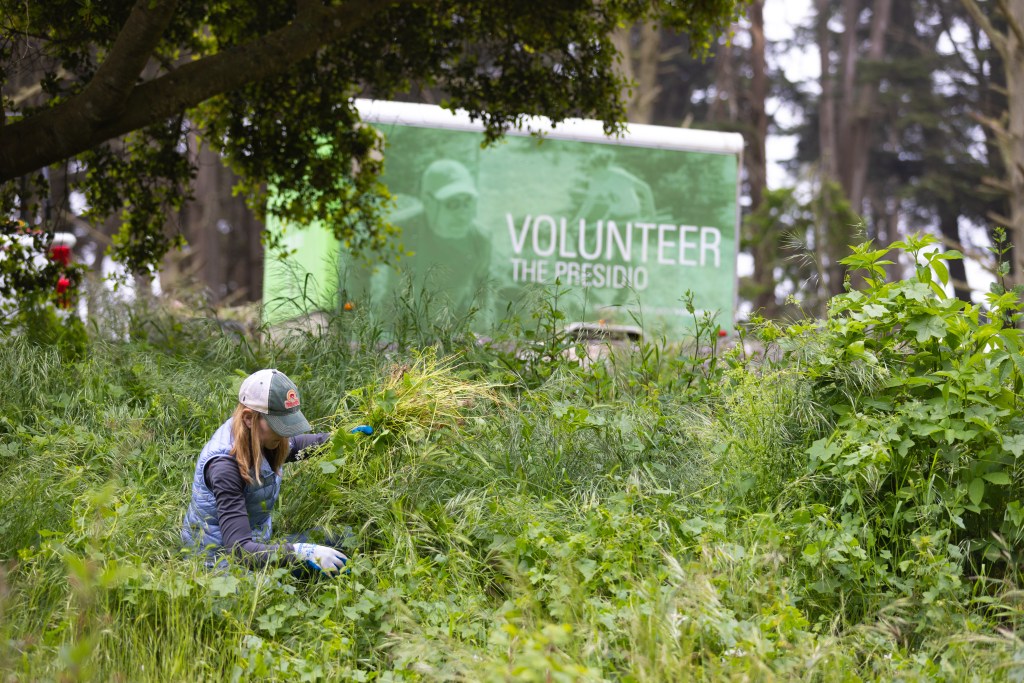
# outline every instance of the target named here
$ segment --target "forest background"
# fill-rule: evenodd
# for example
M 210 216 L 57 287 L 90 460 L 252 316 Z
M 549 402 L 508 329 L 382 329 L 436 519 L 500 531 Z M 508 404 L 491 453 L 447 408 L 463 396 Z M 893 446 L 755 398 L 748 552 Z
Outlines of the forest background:
M 838 263 L 851 243 L 868 238 L 881 247 L 922 229 L 941 237 L 943 247 L 965 252 L 975 282 L 969 283 L 964 261 L 952 264 L 952 293 L 966 300 L 979 296 L 996 276 L 990 230 L 1000 225 L 1008 230 L 1010 246 L 1021 240 L 1020 136 L 1015 65 L 1022 55 L 1017 33 L 1024 11 L 1014 3 L 984 3 L 941 0 L 902 3 L 816 0 L 812 3 L 750 2 L 743 17 L 718 38 L 710 54 L 693 56 L 688 36 L 649 22 L 616 28 L 612 41 L 624 58 L 615 68 L 633 84 L 626 95 L 625 117 L 631 122 L 737 131 L 747 140 L 744 161 L 741 316 L 757 310 L 770 319 L 794 313 L 794 302 L 807 314 L 821 313 L 824 300 L 842 291 L 843 269 Z M 159 290 L 170 293 L 201 283 L 201 297 L 208 305 L 237 304 L 262 298 L 262 206 L 251 206 L 234 190 L 240 181 L 195 130 L 175 137 L 189 170 L 173 192 L 150 198 L 165 218 L 148 256 L 159 259 Z M 22 198 L 14 200 L 23 220 L 34 225 L 45 215 L 46 229 L 74 231 L 78 239 L 74 255 L 98 277 L 112 272 L 111 261 L 100 256 L 114 244 L 113 255 L 127 255 L 115 236 L 125 229 L 118 203 L 86 202 L 80 173 L 66 163 L 48 167 L 45 180 L 21 177 Z M 10 67 L 3 92 L 19 108 L 43 101 L 39 68 Z M 447 95 L 441 88 L 415 86 L 394 98 L 439 104 Z M 154 272 L 153 264 L 130 256 L 119 260 L 136 275 Z M 1013 283 L 1022 269 L 1010 250 L 1006 257 Z M 782 39 L 767 40 L 765 14 L 771 19 Z M 910 264 L 898 264 L 891 268 L 894 277 Z

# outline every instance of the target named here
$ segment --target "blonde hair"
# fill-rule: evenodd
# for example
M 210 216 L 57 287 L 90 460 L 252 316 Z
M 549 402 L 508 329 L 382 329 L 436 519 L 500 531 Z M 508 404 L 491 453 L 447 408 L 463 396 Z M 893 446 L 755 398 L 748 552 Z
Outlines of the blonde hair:
M 260 436 L 260 421 L 264 419 L 260 413 L 239 403 L 232 416 L 232 430 L 233 442 L 230 453 L 236 461 L 241 476 L 247 484 L 258 483 L 262 483 L 259 475 L 263 457 L 263 449 Z M 270 462 L 271 468 L 278 473 L 289 453 L 290 444 L 288 438 L 283 437 Z M 252 415 L 250 426 L 246 427 L 246 417 Z

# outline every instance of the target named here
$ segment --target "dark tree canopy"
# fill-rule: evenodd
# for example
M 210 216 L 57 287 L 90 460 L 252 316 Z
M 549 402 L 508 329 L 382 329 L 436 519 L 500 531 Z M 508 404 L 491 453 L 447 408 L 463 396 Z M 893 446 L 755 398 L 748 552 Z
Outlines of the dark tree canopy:
M 361 125 L 352 102 L 356 96 L 391 98 L 415 85 L 442 90 L 451 108 L 464 108 L 485 123 L 490 139 L 522 123 L 524 115 L 545 115 L 555 121 L 578 116 L 602 119 L 610 132 L 625 118 L 611 31 L 644 19 L 688 34 L 696 52 L 705 51 L 736 16 L 744 0 L 425 0 L 309 0 L 250 2 L 188 0 L 0 1 L 0 83 L 4 100 L 0 123 L 0 179 L 4 212 L 31 210 L 32 188 L 45 167 L 63 163 L 72 173 L 95 219 L 120 213 L 123 221 L 113 254 L 134 270 L 153 267 L 176 239 L 164 229 L 166 211 L 182 205 L 193 170 L 185 143 L 190 132 L 221 153 L 243 179 L 243 188 L 255 206 L 295 222 L 322 219 L 355 248 L 381 247 L 389 235 L 378 219 L 388 194 L 379 183 L 381 141 L 373 130 Z M 261 189 L 275 186 L 274 202 L 264 206 Z

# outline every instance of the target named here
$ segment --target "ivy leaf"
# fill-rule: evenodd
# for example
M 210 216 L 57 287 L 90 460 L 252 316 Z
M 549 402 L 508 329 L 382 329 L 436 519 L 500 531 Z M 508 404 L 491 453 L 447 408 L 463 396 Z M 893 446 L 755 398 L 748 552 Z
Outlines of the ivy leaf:
M 870 365 L 876 365 L 878 362 L 877 357 L 870 351 L 865 349 L 865 344 L 864 340 L 859 340 L 847 346 L 847 352 L 852 356 L 866 362 Z
M 820 547 L 818 543 L 813 543 L 806 545 L 802 552 L 803 558 L 807 563 L 814 564 L 820 560 Z
M 234 594 L 239 583 L 238 579 L 228 574 L 223 576 L 219 576 L 211 580 L 209 584 L 209 588 L 213 593 L 219 597 L 225 597 Z
M 1019 330 L 1013 329 L 1003 329 L 998 331 L 998 335 L 1002 340 L 1006 348 L 1013 352 L 1019 352 L 1020 347 L 1019 338 Z
M 808 454 L 813 462 L 819 462 L 824 463 L 829 461 L 834 456 L 840 452 L 840 448 L 837 444 L 829 443 L 827 437 L 814 442 L 808 451 Z
M 969 441 L 978 434 L 977 430 L 953 428 L 945 429 L 945 437 L 947 441 L 952 442 L 958 440 Z
M 891 400 L 883 398 L 866 398 L 862 400 L 864 406 L 873 408 L 882 411 L 890 411 L 894 408 Z
M 917 436 L 928 436 L 936 432 L 943 431 L 942 427 L 931 422 L 919 421 L 915 421 L 908 423 L 912 433 Z
M 1014 456 L 1019 457 L 1024 453 L 1024 434 L 1017 434 L 1012 436 L 1003 438 L 1003 447 L 1014 454 Z
M 1019 501 L 1012 501 L 1006 506 L 1005 518 L 1013 524 L 1017 529 L 1024 528 L 1024 508 Z
M 1020 375 L 1024 376 L 1024 357 L 1022 357 L 1020 353 L 1016 352 L 1012 352 L 1010 356 L 1017 370 Z
M 932 338 L 942 339 L 948 331 L 948 324 L 941 316 L 935 315 L 930 315 L 926 317 L 916 319 L 908 324 L 907 328 L 916 333 L 916 338 L 919 343 L 923 343 Z
M 576 562 L 576 567 L 583 576 L 585 581 L 589 581 L 593 577 L 597 570 L 597 564 L 593 559 L 585 558 Z
M 909 282 L 902 288 L 902 292 L 907 299 L 912 301 L 923 302 L 928 301 L 931 297 L 931 288 L 926 284 L 918 282 Z

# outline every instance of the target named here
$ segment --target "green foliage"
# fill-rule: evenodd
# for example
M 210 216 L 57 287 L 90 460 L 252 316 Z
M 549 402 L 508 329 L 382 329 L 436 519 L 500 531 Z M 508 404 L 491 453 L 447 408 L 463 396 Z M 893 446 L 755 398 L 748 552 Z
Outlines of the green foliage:
M 28 230 L 21 221 L 6 220 L 0 226 L 0 334 L 25 334 L 30 340 L 59 345 L 71 354 L 83 353 L 86 343 L 85 332 L 80 320 L 69 312 L 58 314 L 57 309 L 70 309 L 75 299 L 75 293 L 81 281 L 83 269 L 79 264 L 65 264 L 50 255 L 52 235 L 39 230 Z
M 645 337 L 635 340 L 610 340 L 599 333 L 582 337 L 567 329 L 566 313 L 561 308 L 566 291 L 559 281 L 553 285 L 534 291 L 542 296 L 528 300 L 516 310 L 511 309 L 495 335 L 483 348 L 493 356 L 485 360 L 488 365 L 500 371 L 499 376 L 503 382 L 513 386 L 535 389 L 549 382 L 564 381 L 577 375 L 581 391 L 596 401 L 638 394 L 656 394 L 661 391 L 696 400 L 715 392 L 727 368 L 737 363 L 738 353 L 726 354 L 721 345 L 721 328 L 711 311 L 696 315 L 693 292 L 687 290 L 680 301 L 695 321 L 692 333 L 684 339 L 671 342 Z M 642 330 L 642 320 L 634 320 Z
M 1016 325 L 1020 318 L 1019 312 L 1012 306 L 1013 302 L 1024 296 L 1024 284 L 1017 284 L 1008 288 L 1010 277 L 1010 265 L 1009 256 L 1012 251 L 1005 229 L 1001 227 L 995 227 L 992 231 L 993 244 L 990 249 L 996 259 L 997 265 L 996 269 L 997 281 L 990 287 L 991 294 L 996 296 L 992 306 L 996 309 L 994 314 L 1001 316 L 1006 325 Z M 1009 303 L 1003 305 L 1003 300 Z
M 0 346 L 0 372 L 16 390 L 0 395 L 0 649 L 0 675 L 15 680 L 312 680 L 421 681 L 1018 680 L 1024 673 L 1019 569 L 1020 509 L 1017 334 L 995 312 L 1014 313 L 1013 299 L 992 293 L 988 316 L 933 289 L 948 255 L 925 254 L 929 240 L 914 237 L 904 245 L 925 266 L 908 282 L 886 283 L 879 272 L 889 254 L 863 244 L 849 259 L 866 273 L 859 286 L 834 299 L 829 319 L 781 328 L 767 322 L 758 332 L 770 352 L 759 364 L 709 345 L 621 349 L 590 365 L 546 353 L 529 360 L 553 366 L 526 381 L 514 379 L 498 350 L 448 330 L 444 352 L 377 346 L 371 321 L 339 315 L 321 336 L 295 334 L 283 344 L 212 334 L 210 324 L 181 321 L 146 339 L 96 344 L 76 363 L 18 337 Z M 351 527 L 350 573 L 331 581 L 300 583 L 283 568 L 208 570 L 179 551 L 178 531 L 196 455 L 231 409 L 240 376 L 270 364 L 287 370 L 303 389 L 303 411 L 332 439 L 303 461 L 288 465 L 274 526 L 280 534 Z M 380 428 L 372 438 L 348 433 L 361 422 Z
M 839 184 L 833 181 L 821 182 L 810 197 L 800 197 L 793 187 L 764 191 L 761 205 L 744 217 L 745 246 L 765 261 L 765 269 L 769 274 L 781 270 L 781 277 L 774 275 L 765 282 L 755 282 L 747 277 L 741 284 L 741 295 L 753 301 L 768 300 L 764 315 L 778 320 L 781 307 L 775 300 L 775 291 L 782 282 L 788 283 L 803 315 L 824 314 L 830 291 L 838 291 L 841 274 L 826 265 L 836 259 L 831 257 L 848 238 L 852 227 L 862 225 L 862 220 L 854 210 Z
M 152 270 L 178 240 L 162 231 L 167 213 L 179 208 L 195 170 L 188 156 L 195 151 L 191 133 L 221 153 L 242 178 L 238 188 L 255 208 L 299 225 L 318 219 L 355 250 L 382 248 L 394 230 L 380 219 L 390 197 L 379 181 L 382 141 L 377 133 L 361 124 L 351 101 L 358 95 L 386 99 L 408 92 L 414 85 L 442 90 L 446 108 L 462 108 L 485 124 L 489 142 L 524 124 L 525 115 L 547 115 L 555 124 L 569 117 L 601 118 L 608 132 L 617 132 L 625 116 L 621 95 L 627 84 L 614 66 L 619 57 L 610 36 L 617 28 L 646 19 L 689 34 L 694 53 L 707 54 L 713 39 L 736 19 L 743 3 L 733 0 L 689 0 L 671 3 L 629 0 L 596 3 L 567 0 L 479 2 L 457 0 L 429 3 L 311 3 L 277 0 L 261 3 L 258 11 L 246 3 L 177 2 L 165 23 L 161 4 L 132 13 L 132 3 L 110 0 L 83 3 L 60 1 L 41 3 L 0 2 L 0 82 L 19 76 L 39 82 L 38 97 L 4 101 L 1 135 L 16 124 L 18 140 L 37 140 L 22 152 L 38 167 L 60 162 L 84 166 L 83 190 L 93 219 L 120 214 L 124 224 L 112 253 L 132 271 Z M 14 182 L 28 161 L 0 153 L 0 211 L 32 210 L 41 195 L 24 191 Z M 265 205 L 266 188 L 273 187 L 278 200 Z M 45 159 L 35 157 L 44 146 L 51 151 Z M 119 36 L 130 49 L 114 49 Z M 58 140 L 49 134 L 54 127 L 64 131 Z
M 948 296 L 942 288 L 949 283 L 946 262 L 961 255 L 935 250 L 932 236 L 913 236 L 882 250 L 859 244 L 843 263 L 864 273 L 862 287 L 833 298 L 826 321 L 787 327 L 776 340 L 786 355 L 782 364 L 800 368 L 819 402 L 830 415 L 829 424 L 806 450 L 805 472 L 783 494 L 792 523 L 806 541 L 803 560 L 815 577 L 821 602 L 858 600 L 857 609 L 867 609 L 863 587 L 892 592 L 920 602 L 925 613 L 950 595 L 966 596 L 962 570 L 997 577 L 1016 570 L 1024 534 L 1019 508 L 1024 482 L 1021 458 L 1020 392 L 1024 382 L 1020 331 L 1004 323 L 1014 317 L 1021 304 L 1014 294 L 994 292 L 988 296 L 986 310 Z M 905 249 L 917 265 L 914 277 L 904 282 L 885 281 L 886 257 L 895 249 Z
M 181 116 L 127 135 L 119 145 L 102 145 L 83 153 L 79 159 L 86 169 L 80 190 L 88 199 L 88 208 L 83 217 L 98 224 L 110 217 L 119 218 L 120 228 L 113 236 L 109 255 L 136 272 L 157 271 L 161 257 L 170 250 L 184 245 L 183 236 L 167 231 L 168 216 L 179 213 L 191 195 L 191 182 L 196 170 L 182 149 L 187 128 Z

